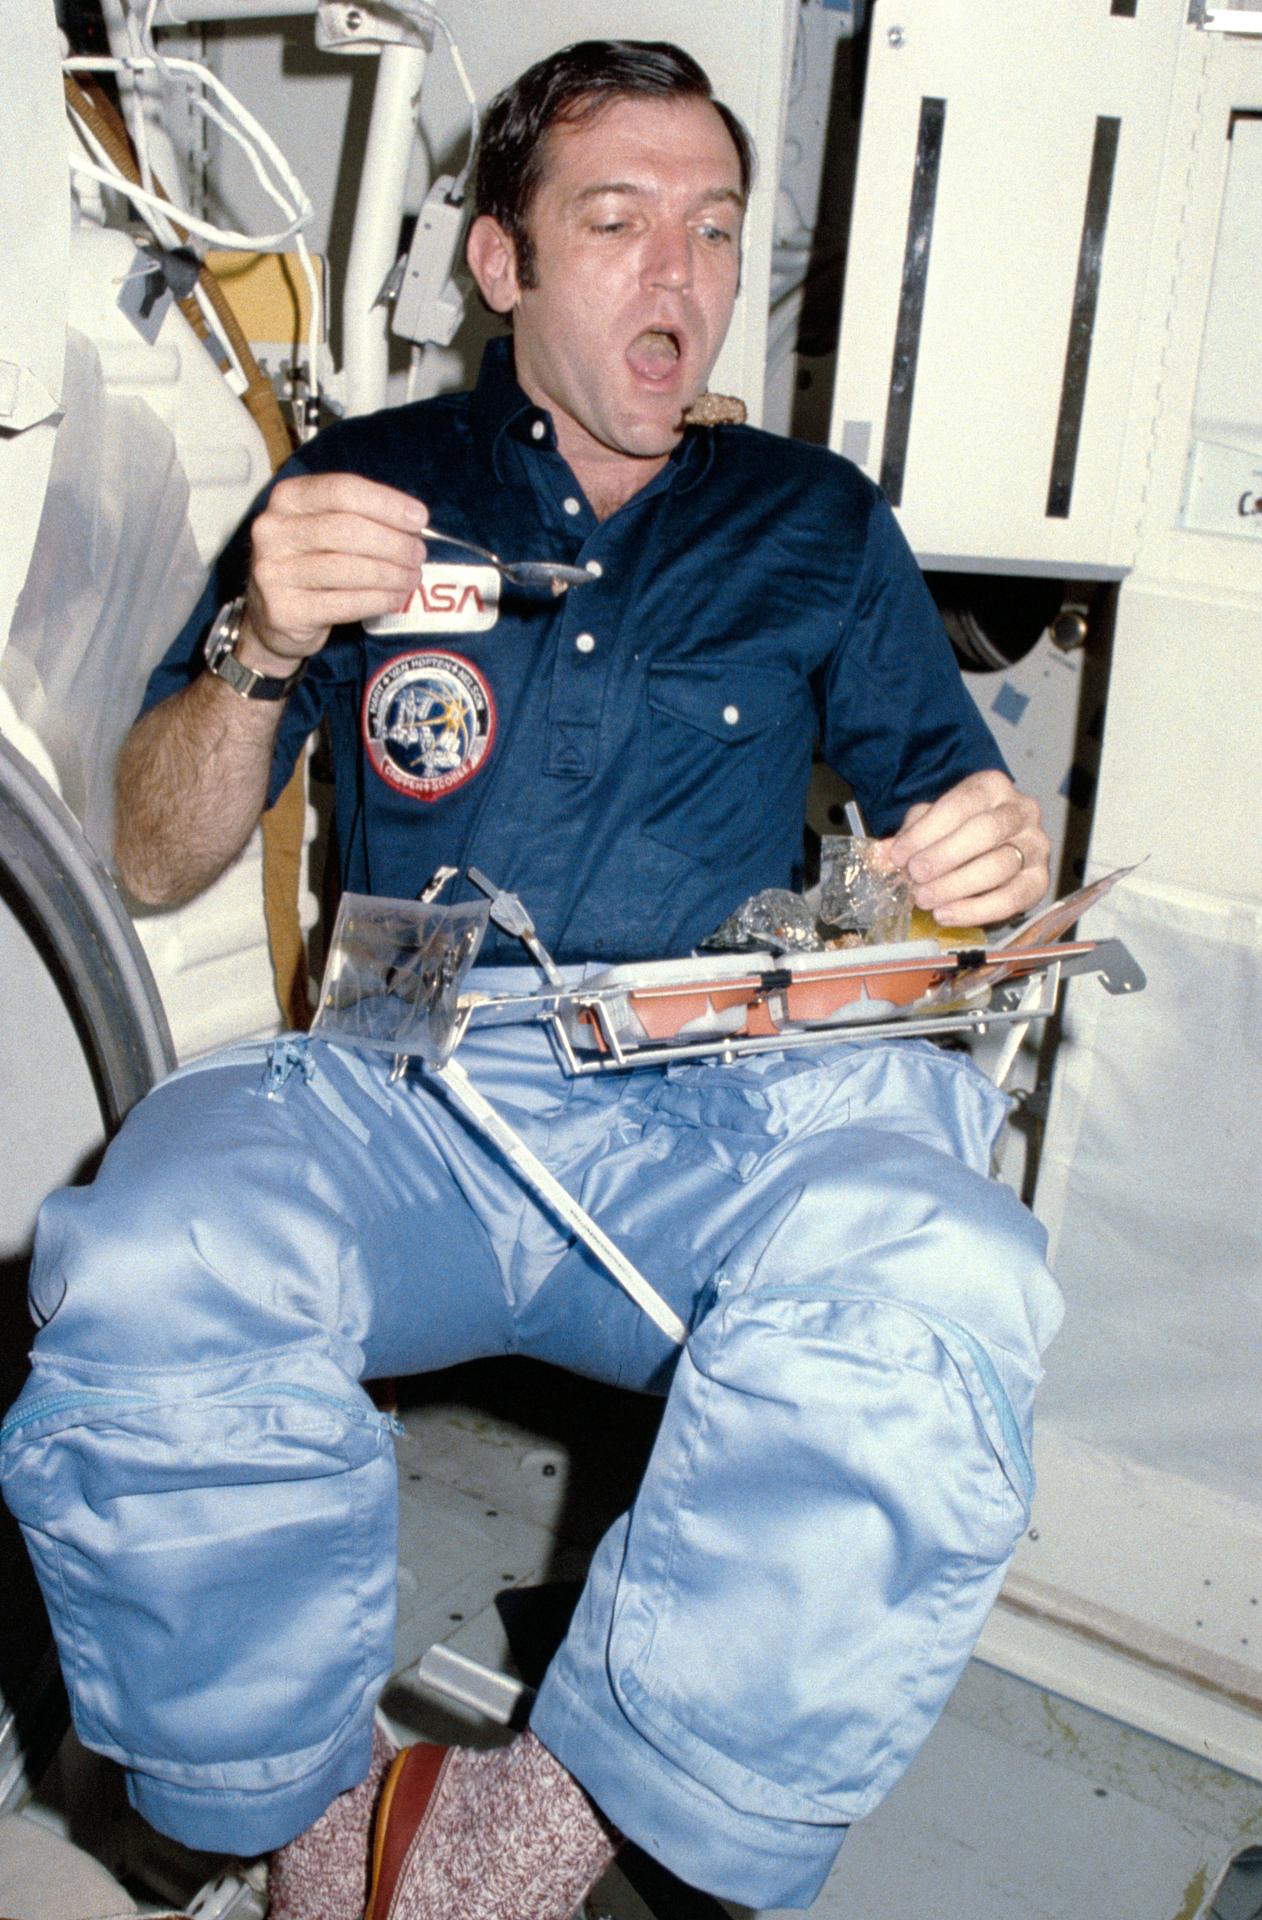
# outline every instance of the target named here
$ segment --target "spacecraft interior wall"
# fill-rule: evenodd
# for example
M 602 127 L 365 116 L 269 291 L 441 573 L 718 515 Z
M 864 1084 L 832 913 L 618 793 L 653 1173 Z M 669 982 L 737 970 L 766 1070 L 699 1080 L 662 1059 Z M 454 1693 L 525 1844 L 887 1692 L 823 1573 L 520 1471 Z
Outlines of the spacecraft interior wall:
M 676 0 L 541 0 L 516 14 L 507 33 L 500 12 L 471 0 L 443 0 L 441 11 L 455 37 L 481 105 L 534 60 L 571 41 L 604 36 L 679 42 L 705 66 L 717 91 L 743 119 L 754 137 L 761 161 L 746 224 L 741 292 L 732 327 L 711 382 L 716 389 L 740 394 L 757 421 L 762 402 L 776 189 L 797 0 L 696 0 L 685 8 Z M 314 249 L 329 256 L 333 284 L 342 286 L 355 210 L 355 182 L 373 90 L 375 61 L 314 52 L 310 18 L 218 30 L 204 44 L 216 70 L 285 150 L 317 209 L 309 235 Z M 417 140 L 401 214 L 416 211 L 435 176 L 458 173 L 468 157 L 469 103 L 439 39 L 425 69 Z M 474 301 L 452 348 L 426 348 L 417 392 L 422 394 L 472 384 L 488 322 Z M 256 185 L 240 157 L 211 143 L 215 184 L 222 203 L 243 220 L 264 216 Z M 406 352 L 396 340 L 389 399 L 402 398 Z M 162 44 L 183 45 L 186 37 L 172 34 Z M 334 347 L 340 350 L 340 329 L 333 315 Z M 379 322 L 385 331 L 389 315 L 383 306 Z
M 61 393 L 70 217 L 56 21 L 47 0 L 9 0 L 0 12 L 0 75 L 6 79 L 4 109 L 0 116 L 0 300 L 0 470 L 5 508 L 4 540 L 0 543 L 0 655 L 4 651 L 12 612 L 30 557 L 48 475 Z

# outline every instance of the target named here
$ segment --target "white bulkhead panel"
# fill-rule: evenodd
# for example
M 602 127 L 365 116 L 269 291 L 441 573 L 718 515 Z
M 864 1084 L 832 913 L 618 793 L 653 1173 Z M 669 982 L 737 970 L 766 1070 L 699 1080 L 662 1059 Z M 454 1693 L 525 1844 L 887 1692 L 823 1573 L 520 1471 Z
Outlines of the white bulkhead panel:
M 965 571 L 1119 580 L 1090 873 L 1140 863 L 1084 930 L 1124 938 L 1148 971 L 1149 991 L 1132 1004 L 1072 991 L 1058 1047 L 1036 1201 L 1069 1302 L 1066 1323 L 1047 1359 L 1036 1519 L 982 1642 L 982 1654 L 1032 1679 L 1262 1778 L 1262 1632 L 1257 1628 L 1262 1537 L 1262 1378 L 1254 1329 L 1262 1316 L 1262 1215 L 1253 1163 L 1262 1080 L 1256 957 L 1262 948 L 1262 839 L 1256 828 L 1262 660 L 1262 363 L 1257 320 L 1262 308 L 1262 39 L 1206 29 L 1203 10 L 1182 0 L 1003 0 L 960 7 L 943 0 L 903 0 L 873 12 L 830 439 L 885 487 L 923 564 Z M 1049 705 L 1028 705 L 1038 653 L 1001 683 L 991 722 L 1047 727 Z
M 1093 0 L 909 0 L 876 11 L 867 74 L 830 442 L 883 484 L 924 564 L 1106 576 L 1132 563 L 1134 511 L 1143 472 L 1120 459 L 1132 392 L 1151 372 L 1137 351 L 1173 71 L 1186 9 L 1150 0 L 1135 8 Z
M 23 85 L 9 87 L 0 121 L 0 229 L 5 237 L 0 257 L 0 472 L 4 504 L 4 534 L 0 544 L 0 656 L 4 651 L 12 612 L 29 563 L 51 460 L 61 388 L 69 230 L 68 192 L 64 169 L 65 133 L 59 74 L 60 50 L 52 11 L 43 0 L 10 0 L 0 11 L 0 75 L 23 74 Z
M 1262 205 L 1262 107 L 1231 115 L 1229 155 L 1199 369 L 1183 522 L 1189 528 L 1262 541 L 1262 331 L 1257 322 L 1262 309 L 1262 238 L 1259 231 L 1259 209 Z
M 1141 476 L 1132 568 L 1119 591 L 1091 868 L 1143 863 L 1092 918 L 1091 932 L 1124 938 L 1148 971 L 1148 991 L 1128 1007 L 1073 993 L 1061 1038 L 1036 1200 L 1070 1307 L 1050 1356 L 1042 1403 L 1045 1470 L 1035 1535 L 1024 1546 L 986 1644 L 995 1658 L 1262 1778 L 1262 1428 L 1262 1372 L 1256 1330 L 1262 1319 L 1262 1210 L 1256 1173 L 1257 1116 L 1262 1104 L 1258 953 L 1262 951 L 1262 838 L 1258 832 L 1258 713 L 1262 708 L 1262 548 L 1246 515 L 1214 511 L 1189 487 L 1207 445 L 1228 446 L 1245 465 L 1262 447 L 1262 401 L 1255 319 L 1261 287 L 1254 112 L 1262 105 L 1262 39 L 1206 33 L 1193 18 L 1182 21 L 1156 202 L 1158 217 L 1145 287 L 1141 349 L 1158 367 L 1149 405 L 1137 380 L 1123 456 Z

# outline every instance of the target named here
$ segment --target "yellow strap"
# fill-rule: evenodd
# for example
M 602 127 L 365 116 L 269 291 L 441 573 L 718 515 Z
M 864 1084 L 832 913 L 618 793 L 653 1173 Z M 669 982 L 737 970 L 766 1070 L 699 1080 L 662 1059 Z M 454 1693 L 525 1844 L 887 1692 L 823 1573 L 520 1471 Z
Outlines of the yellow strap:
M 300 756 L 296 769 L 276 803 L 262 818 L 264 906 L 276 992 L 281 1014 L 289 1028 L 307 1030 L 312 1019 L 305 949 L 298 910 L 306 805 L 304 772 L 306 756 Z

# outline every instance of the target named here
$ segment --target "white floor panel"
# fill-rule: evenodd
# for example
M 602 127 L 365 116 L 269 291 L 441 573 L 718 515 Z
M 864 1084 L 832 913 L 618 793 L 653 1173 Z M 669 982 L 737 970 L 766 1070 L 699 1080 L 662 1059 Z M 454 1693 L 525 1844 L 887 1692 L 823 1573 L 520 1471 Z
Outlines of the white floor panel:
M 816 1913 L 824 1920 L 899 1920 L 912 1915 L 966 1915 L 981 1920 L 1191 1920 L 1201 1912 L 1225 1864 L 1240 1847 L 1262 1836 L 1262 1796 L 1252 1784 L 975 1662 L 916 1763 L 878 1811 L 850 1835 Z
M 850 1835 L 814 1914 L 824 1920 L 1126 1920 L 1208 1920 L 1213 1890 L 1231 1857 L 1262 1840 L 1262 1788 L 1235 1774 L 975 1661 L 917 1761 L 880 1809 Z M 577 1576 L 590 1546 L 632 1491 L 655 1424 L 651 1405 L 529 1364 L 497 1364 L 407 1386 L 403 1417 L 410 1438 L 400 1448 L 405 1567 L 400 1622 L 400 1661 L 415 1661 L 427 1633 L 500 1670 L 512 1671 L 495 1595 L 510 1586 Z M 396 1726 L 430 1737 L 504 1739 L 503 1730 L 439 1712 L 411 1688 L 405 1671 L 386 1702 Z M 648 1911 L 615 1871 L 589 1902 L 588 1920 L 641 1920 Z M 452 1555 L 450 1580 L 438 1569 L 439 1546 Z M 424 1541 L 430 1552 L 419 1568 L 413 1555 Z M 753 1920 L 752 1910 L 731 1906 L 730 1913 Z

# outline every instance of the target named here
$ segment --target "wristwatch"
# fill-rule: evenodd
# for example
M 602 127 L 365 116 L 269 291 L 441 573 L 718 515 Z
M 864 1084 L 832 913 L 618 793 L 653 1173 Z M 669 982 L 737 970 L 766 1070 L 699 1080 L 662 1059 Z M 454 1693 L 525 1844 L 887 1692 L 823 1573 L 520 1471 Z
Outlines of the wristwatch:
M 223 680 L 242 698 L 273 701 L 285 698 L 302 678 L 306 665 L 305 659 L 300 661 L 292 673 L 284 677 L 267 676 L 247 666 L 236 657 L 235 649 L 239 638 L 246 602 L 242 594 L 221 608 L 208 633 L 204 650 L 207 670 Z

